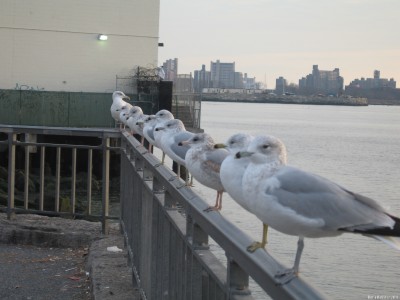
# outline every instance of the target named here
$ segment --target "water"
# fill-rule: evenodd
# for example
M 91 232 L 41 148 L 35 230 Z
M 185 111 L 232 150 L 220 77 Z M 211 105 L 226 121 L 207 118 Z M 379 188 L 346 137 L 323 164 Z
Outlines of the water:
M 260 134 L 270 134 L 279 137 L 287 147 L 289 164 L 326 177 L 353 191 L 375 199 L 384 205 L 393 215 L 400 216 L 400 106 L 374 106 L 362 107 L 227 103 L 202 102 L 201 127 L 218 142 L 224 142 L 233 134 L 243 132 L 255 135 Z M 383 243 L 356 234 L 344 234 L 336 238 L 305 239 L 305 246 L 300 266 L 301 275 L 329 297 L 335 299 L 366 299 L 370 296 L 383 295 L 400 297 L 400 253 Z M 260 241 L 262 229 L 261 222 L 253 215 L 247 212 L 235 203 L 228 195 L 224 193 L 222 214 L 255 239 Z M 285 235 L 270 229 L 267 247 L 274 257 L 288 267 L 292 266 L 297 245 L 297 238 Z M 193 189 L 211 204 L 214 204 L 216 192 L 197 183 Z M 253 295 L 260 299 L 266 298 L 262 291 L 252 285 Z

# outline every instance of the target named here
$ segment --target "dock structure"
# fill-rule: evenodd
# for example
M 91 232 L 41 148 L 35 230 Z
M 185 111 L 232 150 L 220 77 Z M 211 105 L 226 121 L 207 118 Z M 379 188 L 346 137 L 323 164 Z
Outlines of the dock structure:
M 108 232 L 109 219 L 118 219 L 129 255 L 128 260 L 133 272 L 133 281 L 137 283 L 143 299 L 254 299 L 248 286 L 250 277 L 273 299 L 324 299 L 324 295 L 301 277 L 296 278 L 284 285 L 279 285 L 273 274 L 284 267 L 270 255 L 269 250 L 250 253 L 245 249 L 254 240 L 219 213 L 207 213 L 203 211 L 209 204 L 199 196 L 132 136 L 128 132 L 115 129 L 75 128 L 0 125 L 0 166 L 6 165 L 7 202 L 0 202 L 0 210 L 7 212 L 8 218 L 12 218 L 18 212 L 101 220 L 104 235 Z M 119 169 L 119 214 L 114 216 L 110 210 L 111 168 L 115 168 L 117 158 Z M 100 198 L 95 199 L 93 178 L 96 171 L 101 180 L 97 190 Z M 68 185 L 67 207 L 62 208 L 62 186 Z M 217 244 L 224 256 L 218 255 L 208 247 L 211 238 Z M 92 142 L 85 144 L 72 142 L 74 137 L 84 137 Z M 86 168 L 85 181 L 78 181 L 78 169 Z M 31 182 L 33 174 L 38 186 L 35 190 Z M 18 176 L 23 176 L 23 184 L 15 182 Z M 58 137 L 56 143 L 46 137 Z M 78 197 L 84 197 L 83 201 L 78 206 Z M 50 176 L 52 189 L 47 186 Z M 27 136 L 37 136 L 28 140 Z

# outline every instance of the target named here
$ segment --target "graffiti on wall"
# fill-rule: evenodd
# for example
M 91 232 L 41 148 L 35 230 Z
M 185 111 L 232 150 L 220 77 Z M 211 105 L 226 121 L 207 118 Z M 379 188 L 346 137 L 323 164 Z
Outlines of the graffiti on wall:
M 38 91 L 44 91 L 45 89 L 45 88 L 37 86 L 35 86 L 37 87 L 28 85 L 16 83 L 16 85 L 14 89 L 17 90 L 21 90 Z

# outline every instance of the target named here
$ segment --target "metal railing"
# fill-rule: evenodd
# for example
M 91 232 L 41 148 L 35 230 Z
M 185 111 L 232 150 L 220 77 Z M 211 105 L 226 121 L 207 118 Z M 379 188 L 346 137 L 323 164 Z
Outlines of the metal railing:
M 265 251 L 247 252 L 246 247 L 254 241 L 219 213 L 204 213 L 204 209 L 209 205 L 189 188 L 173 172 L 161 165 L 159 160 L 145 149 L 135 138 L 123 131 L 121 141 L 121 225 L 129 255 L 129 261 L 143 299 L 253 299 L 249 289 L 249 276 L 274 299 L 322 299 L 323 295 L 299 277 L 284 285 L 278 285 L 274 277 L 275 273 L 284 267 Z M 213 239 L 226 254 L 226 260 L 218 259 L 209 248 L 209 238 Z
M 113 129 L 100 129 L 24 126 L 14 126 L 0 125 L 0 133 L 5 139 L 0 139 L 0 146 L 4 152 L 0 154 L 7 164 L 7 207 L 0 205 L 0 210 L 6 210 L 9 220 L 16 212 L 25 213 L 37 213 L 49 215 L 67 215 L 75 217 L 85 217 L 91 219 L 101 220 L 103 233 L 107 233 L 108 229 L 107 222 L 113 217 L 109 215 L 110 169 L 110 151 L 119 151 L 119 147 L 110 147 L 110 140 L 115 139 L 120 139 L 120 131 Z M 77 209 L 77 151 L 84 157 L 86 168 L 86 200 L 81 209 Z M 101 159 L 101 193 L 97 211 L 92 208 L 93 200 L 93 163 L 94 151 Z M 43 142 L 38 142 L 39 138 L 30 141 L 29 136 L 37 136 L 42 140 L 46 136 L 57 136 L 66 139 L 70 137 L 95 138 L 99 139 L 98 145 Z M 33 172 L 31 167 L 32 163 L 39 163 L 37 182 L 39 186 L 39 192 L 31 196 L 30 190 L 32 183 Z M 23 178 L 23 190 L 16 192 L 15 187 L 17 170 Z M 61 197 L 62 187 L 65 183 L 67 176 L 67 196 Z M 52 151 L 54 159 L 45 158 L 47 153 Z M 69 175 L 61 175 L 61 169 L 68 169 Z M 16 169 L 16 162 L 23 165 L 23 169 Z M 50 169 L 51 174 L 46 173 L 46 168 Z M 20 201 L 16 204 L 16 193 Z M 71 161 L 68 165 L 64 161 Z M 44 197 L 50 193 L 50 197 Z M 36 152 L 35 156 L 31 152 Z

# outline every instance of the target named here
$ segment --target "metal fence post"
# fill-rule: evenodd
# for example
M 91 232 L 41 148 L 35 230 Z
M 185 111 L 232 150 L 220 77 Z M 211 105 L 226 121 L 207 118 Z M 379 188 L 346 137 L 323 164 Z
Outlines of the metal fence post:
M 8 136 L 8 148 L 9 152 L 8 163 L 8 198 L 7 219 L 9 220 L 13 218 L 14 218 L 15 214 L 14 209 L 15 205 L 14 201 L 14 197 L 15 175 L 15 161 L 16 153 L 15 149 L 16 135 L 15 133 L 9 133 Z
M 249 276 L 233 259 L 228 256 L 227 259 L 228 269 L 227 276 L 227 289 L 228 289 L 227 293 L 230 298 L 241 299 L 240 295 L 245 297 L 251 294 L 248 288 L 249 286 Z
M 109 180 L 110 158 L 110 152 L 109 148 L 110 144 L 110 138 L 103 137 L 102 146 L 103 162 L 102 160 L 102 234 L 108 234 L 109 228 L 108 224 L 109 222 L 108 218 L 109 214 Z

